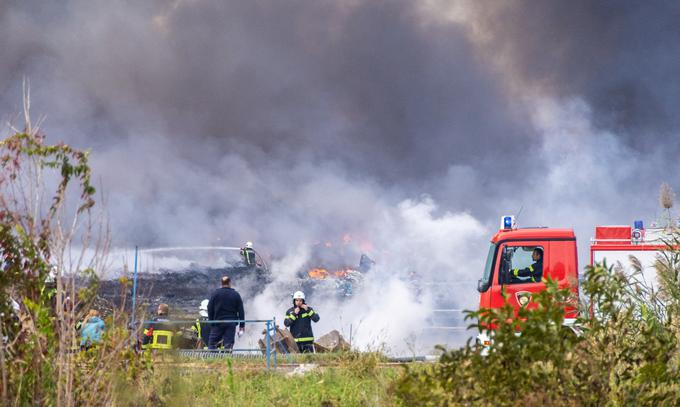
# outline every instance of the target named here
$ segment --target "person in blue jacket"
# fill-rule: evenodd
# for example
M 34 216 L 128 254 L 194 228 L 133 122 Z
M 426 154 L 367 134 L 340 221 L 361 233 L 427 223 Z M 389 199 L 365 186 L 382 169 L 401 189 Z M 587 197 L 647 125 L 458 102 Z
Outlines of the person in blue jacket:
M 102 338 L 102 334 L 105 328 L 105 323 L 99 316 L 99 312 L 92 308 L 81 324 L 81 339 L 80 344 L 81 350 L 86 350 L 101 342 Z

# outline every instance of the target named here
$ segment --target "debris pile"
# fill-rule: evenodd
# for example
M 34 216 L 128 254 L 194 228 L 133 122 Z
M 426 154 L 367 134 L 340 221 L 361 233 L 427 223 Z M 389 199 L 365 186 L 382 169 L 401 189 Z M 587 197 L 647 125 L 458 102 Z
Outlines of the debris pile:
M 318 353 L 341 352 L 350 350 L 350 345 L 337 330 L 333 330 L 319 338 L 314 342 L 315 351 Z M 283 354 L 292 353 L 299 353 L 296 342 L 289 330 L 281 328 L 277 325 L 275 336 L 271 338 L 270 346 L 276 347 L 276 351 Z M 266 352 L 266 332 L 262 331 L 263 338 L 258 340 L 259 346 L 263 353 Z
M 157 272 L 138 272 L 137 294 L 139 303 L 149 303 L 148 312 L 152 313 L 158 303 L 167 303 L 170 307 L 174 316 L 195 316 L 201 300 L 208 298 L 217 287 L 222 276 L 229 275 L 243 298 L 250 298 L 256 296 L 265 286 L 271 282 L 271 276 L 266 268 L 254 267 L 248 267 L 236 264 L 222 267 L 210 267 L 193 264 L 184 269 L 173 270 L 160 268 Z M 132 283 L 122 287 L 119 279 L 101 281 L 98 295 L 103 301 L 107 301 L 115 306 L 119 306 L 124 298 L 132 298 Z
M 350 345 L 337 330 L 332 330 L 332 331 L 322 336 L 315 341 L 314 345 L 317 353 L 334 352 L 338 352 L 347 351 L 350 349 Z
M 271 341 L 270 345 L 273 347 L 276 347 L 276 351 L 283 354 L 290 353 L 299 353 L 296 343 L 290 331 L 286 329 L 281 329 L 277 324 L 276 328 L 276 332 L 275 336 L 270 339 Z M 263 338 L 258 340 L 258 344 L 263 353 L 266 352 L 266 331 L 262 331 Z
M 331 296 L 336 296 L 340 298 L 352 297 L 360 290 L 363 283 L 364 276 L 361 272 L 351 269 L 344 269 L 331 272 L 322 268 L 314 268 L 305 274 L 306 276 L 300 279 L 300 285 L 305 292 L 313 292 L 320 295 Z

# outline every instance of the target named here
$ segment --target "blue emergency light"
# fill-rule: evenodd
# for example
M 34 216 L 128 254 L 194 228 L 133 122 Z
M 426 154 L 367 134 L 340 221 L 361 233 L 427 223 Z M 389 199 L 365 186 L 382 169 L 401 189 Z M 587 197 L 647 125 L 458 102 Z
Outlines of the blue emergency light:
M 640 243 L 643 239 L 643 232 L 644 228 L 643 221 L 641 220 L 635 220 L 633 229 L 631 233 L 631 240 L 635 243 Z
M 501 222 L 501 229 L 508 230 L 508 229 L 512 229 L 515 225 L 515 221 L 514 216 L 503 216 Z

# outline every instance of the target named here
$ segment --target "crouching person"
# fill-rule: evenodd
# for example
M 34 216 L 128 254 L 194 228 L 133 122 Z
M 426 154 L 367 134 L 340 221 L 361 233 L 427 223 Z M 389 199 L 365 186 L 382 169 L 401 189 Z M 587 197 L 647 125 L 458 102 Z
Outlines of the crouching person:
M 210 331 L 210 327 L 209 323 L 205 322 L 209 319 L 208 316 L 208 309 L 209 299 L 204 299 L 201 303 L 199 309 L 199 317 L 191 328 L 197 335 L 197 342 L 196 349 L 208 349 L 209 337 Z
M 80 325 L 81 334 L 80 349 L 82 350 L 86 350 L 101 342 L 102 334 L 105 328 L 105 322 L 99 317 L 99 313 L 96 309 L 91 309 L 88 314 Z
M 305 353 L 314 353 L 314 337 L 312 329 L 311 322 L 318 322 L 320 318 L 319 314 L 311 307 L 305 303 L 305 296 L 302 291 L 298 291 L 293 294 L 293 306 L 286 313 L 284 320 L 284 325 L 288 327 L 296 342 L 300 352 Z
M 173 338 L 178 329 L 168 320 L 169 308 L 168 304 L 159 304 L 157 310 L 157 314 L 150 323 L 145 326 L 144 333 L 142 340 L 142 349 L 150 349 L 154 350 L 161 349 L 173 349 Z

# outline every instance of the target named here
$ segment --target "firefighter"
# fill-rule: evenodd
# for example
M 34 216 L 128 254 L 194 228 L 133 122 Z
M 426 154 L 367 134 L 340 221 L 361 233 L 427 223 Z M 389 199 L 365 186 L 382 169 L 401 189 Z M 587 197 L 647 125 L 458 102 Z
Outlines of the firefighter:
M 169 309 L 168 304 L 160 303 L 157 309 L 157 315 L 153 318 L 152 322 L 147 325 L 144 330 L 144 335 L 142 341 L 142 349 L 150 349 L 154 350 L 163 349 L 172 349 L 173 345 L 173 338 L 177 330 L 168 319 Z
M 256 253 L 253 247 L 253 243 L 249 241 L 245 243 L 245 245 L 240 252 L 246 266 L 251 267 L 256 266 Z
M 198 348 L 207 349 L 210 330 L 210 325 L 204 321 L 208 321 L 208 307 L 209 299 L 204 299 L 201 303 L 199 307 L 199 317 L 194 324 L 191 329 L 196 332 L 198 340 Z
M 288 327 L 298 346 L 299 351 L 303 353 L 314 353 L 314 337 L 312 329 L 311 322 L 318 322 L 320 318 L 319 314 L 311 307 L 306 304 L 305 300 L 305 296 L 302 291 L 298 291 L 293 294 L 293 307 L 287 310 L 284 320 L 284 325 Z
M 535 247 L 532 253 L 532 259 L 534 262 L 533 264 L 523 269 L 514 268 L 512 271 L 515 279 L 521 282 L 536 282 L 541 281 L 543 268 L 543 251 L 540 247 Z

